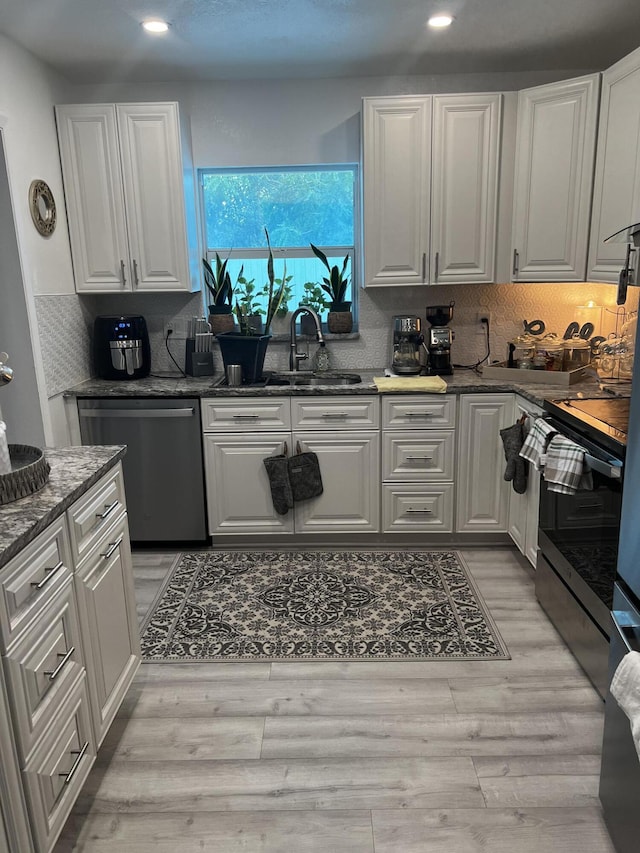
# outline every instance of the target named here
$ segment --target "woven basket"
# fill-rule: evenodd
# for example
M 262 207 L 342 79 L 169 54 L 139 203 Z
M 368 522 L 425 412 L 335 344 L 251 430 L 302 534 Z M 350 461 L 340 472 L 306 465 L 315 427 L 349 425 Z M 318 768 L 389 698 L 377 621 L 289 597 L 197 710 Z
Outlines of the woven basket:
M 42 450 L 34 446 L 9 444 L 9 452 L 13 469 L 10 473 L 0 475 L 0 506 L 30 495 L 42 488 L 49 480 L 50 466 L 46 459 Z
M 327 319 L 328 330 L 332 333 L 348 333 L 352 331 L 353 325 L 353 317 L 351 311 L 339 312 L 329 311 Z

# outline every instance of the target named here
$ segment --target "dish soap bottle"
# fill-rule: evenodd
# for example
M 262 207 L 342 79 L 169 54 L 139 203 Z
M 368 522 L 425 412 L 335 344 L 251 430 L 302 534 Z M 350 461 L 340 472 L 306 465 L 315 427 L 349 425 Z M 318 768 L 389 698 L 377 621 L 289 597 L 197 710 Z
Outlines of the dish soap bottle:
M 313 368 L 315 372 L 324 372 L 329 370 L 330 364 L 330 355 L 325 343 L 321 342 L 314 356 Z

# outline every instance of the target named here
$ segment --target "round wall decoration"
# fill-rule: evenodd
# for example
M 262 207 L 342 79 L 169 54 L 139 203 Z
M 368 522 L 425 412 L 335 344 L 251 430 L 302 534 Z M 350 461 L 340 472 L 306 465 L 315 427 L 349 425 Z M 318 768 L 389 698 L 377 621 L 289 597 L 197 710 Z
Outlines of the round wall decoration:
M 33 180 L 29 189 L 29 202 L 31 215 L 35 226 L 39 233 L 44 236 L 50 236 L 55 229 L 57 218 L 55 201 L 52 193 L 47 183 L 41 180 Z

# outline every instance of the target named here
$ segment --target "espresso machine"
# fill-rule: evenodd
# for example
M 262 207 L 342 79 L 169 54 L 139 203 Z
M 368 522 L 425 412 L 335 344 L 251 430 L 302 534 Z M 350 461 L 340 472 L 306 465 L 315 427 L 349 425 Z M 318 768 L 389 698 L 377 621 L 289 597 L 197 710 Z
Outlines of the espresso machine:
M 431 306 L 426 308 L 426 318 L 430 326 L 427 338 L 428 362 L 427 375 L 451 375 L 453 372 L 451 360 L 451 344 L 454 338 L 454 331 L 446 327 L 453 317 L 453 311 L 454 301 L 446 306 Z
M 393 317 L 393 339 L 391 369 L 396 375 L 415 375 L 421 373 L 425 365 L 425 360 L 422 356 L 424 349 L 424 337 L 422 333 L 422 326 L 420 317 L 412 315 L 398 315 Z

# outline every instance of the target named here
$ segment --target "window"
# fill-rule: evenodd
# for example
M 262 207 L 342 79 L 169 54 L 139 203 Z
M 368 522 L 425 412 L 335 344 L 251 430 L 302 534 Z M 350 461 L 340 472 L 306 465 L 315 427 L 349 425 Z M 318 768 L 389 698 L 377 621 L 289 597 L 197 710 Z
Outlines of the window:
M 327 271 L 311 250 L 311 243 L 321 248 L 332 265 L 336 263 L 341 270 L 345 256 L 349 256 L 348 270 L 350 281 L 345 301 L 353 302 L 357 290 L 354 286 L 356 183 L 356 165 L 337 166 L 201 170 L 202 205 L 208 261 L 215 261 L 216 252 L 223 259 L 228 258 L 227 268 L 235 288 L 234 298 L 243 292 L 242 283 L 235 285 L 242 269 L 243 281 L 252 283 L 251 292 L 257 308 L 264 310 L 265 297 L 260 293 L 267 284 L 266 260 L 268 256 L 265 227 L 268 231 L 274 257 L 276 278 L 281 279 L 286 266 L 288 309 L 293 310 L 300 304 L 311 304 L 325 320 L 330 298 L 321 290 L 324 305 L 309 299 L 313 288 L 317 292 Z

